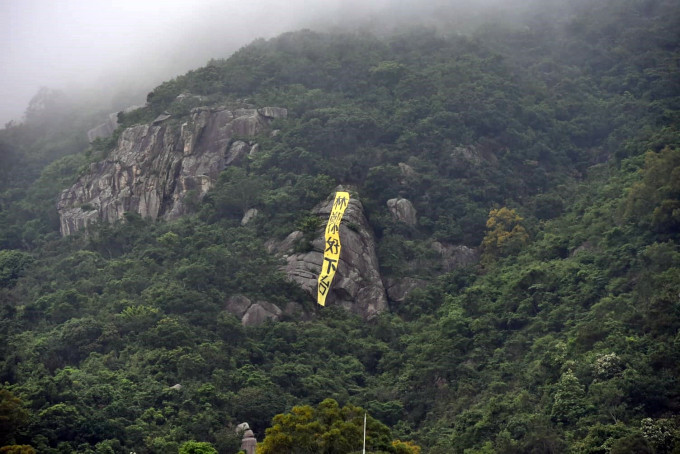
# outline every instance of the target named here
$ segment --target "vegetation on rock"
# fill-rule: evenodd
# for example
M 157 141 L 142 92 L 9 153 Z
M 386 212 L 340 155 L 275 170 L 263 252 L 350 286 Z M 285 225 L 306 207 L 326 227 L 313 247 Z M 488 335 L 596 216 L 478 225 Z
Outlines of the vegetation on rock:
M 60 94 L 42 90 L 28 109 L 25 123 L 0 130 L 0 447 L 1 452 L 79 453 L 238 452 L 240 440 L 234 426 L 246 420 L 265 447 L 281 440 L 319 450 L 355 449 L 359 408 L 367 410 L 375 448 L 386 452 L 459 453 L 576 452 L 580 453 L 675 452 L 680 448 L 680 228 L 680 154 L 678 70 L 680 9 L 673 0 L 582 1 L 536 10 L 519 24 L 485 25 L 466 37 L 420 28 L 378 37 L 365 33 L 330 34 L 302 31 L 254 42 L 232 55 L 160 85 L 149 94 L 147 107 L 119 115 L 122 127 L 149 122 L 166 110 L 181 122 L 198 102 L 225 105 L 248 98 L 254 105 L 287 107 L 289 117 L 271 122 L 275 132 L 256 137 L 260 151 L 226 170 L 187 216 L 171 222 L 153 221 L 128 212 L 120 221 L 61 238 L 56 207 L 58 196 L 89 165 L 106 157 L 121 134 L 86 145 L 87 114 L 75 111 Z M 306 233 L 319 227 L 308 213 L 340 183 L 355 187 L 376 237 L 382 277 L 416 283 L 407 295 L 368 323 L 338 307 L 317 308 L 309 296 L 280 273 L 281 262 L 265 245 L 300 228 Z M 224 306 L 234 294 L 279 305 L 295 302 L 307 317 L 284 313 L 280 321 L 245 327 Z M 445 267 L 433 244 L 482 248 L 484 266 Z M 418 212 L 414 226 L 394 220 L 385 202 L 406 197 Z M 249 207 L 259 214 L 244 226 L 239 223 Z

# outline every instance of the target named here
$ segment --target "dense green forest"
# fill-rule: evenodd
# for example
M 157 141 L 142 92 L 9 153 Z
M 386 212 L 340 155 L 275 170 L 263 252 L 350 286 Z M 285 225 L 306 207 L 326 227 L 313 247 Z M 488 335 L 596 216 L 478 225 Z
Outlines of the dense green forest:
M 266 452 L 347 452 L 360 434 L 355 417 L 369 412 L 373 452 L 421 453 L 678 453 L 680 446 L 680 8 L 674 0 L 602 0 L 535 10 L 512 22 L 486 23 L 465 35 L 424 26 L 387 34 L 298 31 L 251 43 L 230 56 L 166 82 L 148 94 L 146 107 L 118 116 L 121 126 L 112 137 L 88 144 L 85 134 L 94 119 L 55 91 L 41 90 L 29 107 L 24 122 L 0 129 L 0 444 L 0 452 L 93 453 L 239 452 L 240 438 L 234 426 L 247 420 Z M 84 232 L 61 238 L 55 201 L 91 164 L 108 156 L 125 127 L 149 122 L 164 111 L 181 120 L 193 107 L 246 100 L 254 105 L 287 107 L 288 118 L 274 120 L 278 133 L 258 137 L 261 152 L 223 172 L 212 190 L 193 206 L 193 213 L 173 222 L 153 221 L 128 212 L 118 223 L 93 225 Z M 265 242 L 304 228 L 312 208 L 329 196 L 338 184 L 348 185 L 360 199 L 375 235 L 382 278 L 416 278 L 425 284 L 375 318 L 366 321 L 336 306 L 316 307 L 312 298 L 282 275 L 280 259 L 266 251 Z M 225 309 L 225 300 L 237 293 L 279 304 L 298 301 L 310 315 L 246 327 Z M 434 241 L 479 249 L 480 264 L 446 271 L 429 245 Z M 418 211 L 416 227 L 393 220 L 385 201 L 398 196 L 409 199 Z M 243 227 L 244 191 L 249 201 L 261 214 Z M 275 438 L 289 440 L 287 451 L 276 448 Z

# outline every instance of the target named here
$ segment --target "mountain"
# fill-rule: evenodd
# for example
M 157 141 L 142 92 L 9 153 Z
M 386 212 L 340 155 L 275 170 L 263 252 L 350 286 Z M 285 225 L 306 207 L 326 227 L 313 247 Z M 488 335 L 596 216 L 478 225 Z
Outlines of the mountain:
M 247 421 L 260 441 L 277 413 L 283 422 L 291 410 L 321 412 L 328 406 L 366 409 L 389 452 L 414 452 L 411 444 L 389 440 L 412 440 L 426 453 L 543 452 L 673 452 L 680 447 L 679 331 L 680 325 L 680 241 L 679 7 L 668 0 L 614 0 L 545 6 L 510 19 L 481 25 L 468 35 L 418 27 L 390 33 L 298 31 L 251 43 L 228 57 L 159 85 L 148 95 L 146 106 L 117 113 L 118 130 L 87 145 L 87 131 L 108 118 L 108 112 L 90 113 L 70 104 L 57 92 L 41 91 L 24 123 L 0 130 L 0 291 L 2 306 L 0 357 L 0 446 L 29 445 L 39 452 L 175 452 L 188 440 L 208 442 L 220 453 L 238 452 L 237 424 Z M 322 235 L 336 190 L 350 191 L 352 203 L 339 230 L 344 247 L 328 306 L 315 305 L 315 269 L 321 265 Z

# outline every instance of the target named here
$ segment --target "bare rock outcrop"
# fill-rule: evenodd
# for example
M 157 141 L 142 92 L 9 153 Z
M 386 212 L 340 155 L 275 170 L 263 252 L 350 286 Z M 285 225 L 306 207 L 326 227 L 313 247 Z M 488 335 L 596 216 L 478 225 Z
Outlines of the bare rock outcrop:
M 105 160 L 91 165 L 89 171 L 70 188 L 62 192 L 58 205 L 62 235 L 68 235 L 95 221 L 111 222 L 121 218 L 125 212 L 135 212 L 144 217 L 174 219 L 188 212 L 187 202 L 201 198 L 212 186 L 221 171 L 253 151 L 255 144 L 244 141 L 266 130 L 273 119 L 287 116 L 286 109 L 273 107 L 228 109 L 222 108 L 193 108 L 190 118 L 178 125 L 169 115 L 163 115 L 150 124 L 134 126 L 123 131 L 116 147 Z
M 471 164 L 477 166 L 481 164 L 483 160 L 482 155 L 476 147 L 469 145 L 471 146 L 459 146 L 454 148 L 451 153 L 451 157 L 453 161 L 459 165 L 463 165 L 464 163 Z
M 408 277 L 397 279 L 390 278 L 386 279 L 385 284 L 386 289 L 390 302 L 400 303 L 405 301 L 409 294 L 415 289 L 424 287 L 428 284 L 425 280 Z
M 415 170 L 409 165 L 405 163 L 401 162 L 397 164 L 399 168 L 403 177 L 407 178 L 412 178 L 417 175 L 416 174 Z
M 387 201 L 387 206 L 391 213 L 395 219 L 412 227 L 416 226 L 417 218 L 416 211 L 412 204 L 409 200 L 402 198 L 395 198 Z
M 252 430 L 248 429 L 249 430 L 245 430 L 241 443 L 241 450 L 246 454 L 255 454 L 257 449 L 257 441 Z
M 240 224 L 243 225 L 241 226 L 246 225 L 251 221 L 256 218 L 259 212 L 256 208 L 249 208 L 245 213 L 241 220 Z
M 351 198 L 340 225 L 341 252 L 336 274 L 329 294 L 326 300 L 327 305 L 339 305 L 350 311 L 368 319 L 387 309 L 387 297 L 380 275 L 373 233 L 363 212 L 363 205 L 355 198 Z M 302 241 L 307 241 L 302 232 L 293 232 L 281 243 L 269 246 L 270 250 L 281 254 L 286 259 L 285 272 L 288 278 L 296 282 L 316 299 L 317 293 L 317 282 L 323 259 L 323 253 L 325 246 L 324 232 L 333 201 L 332 197 L 311 211 L 321 219 L 321 226 L 308 246 L 310 250 L 306 252 L 295 252 L 296 246 Z
M 494 166 L 498 165 L 498 160 L 497 156 L 505 147 L 491 140 L 484 140 L 473 145 L 458 146 L 452 149 L 450 154 L 452 165 L 465 168 L 470 166 L 477 167 L 483 164 Z
M 443 269 L 447 272 L 457 268 L 465 267 L 474 265 L 478 263 L 480 258 L 479 251 L 475 249 L 462 245 L 455 245 L 445 244 L 438 242 L 432 242 L 432 248 L 439 253 L 442 261 Z
M 241 319 L 242 324 L 245 326 L 250 326 L 262 324 L 267 320 L 279 320 L 283 312 L 277 305 L 263 301 L 257 301 L 251 305 Z
M 247 326 L 252 326 L 261 324 L 268 320 L 279 320 L 284 313 L 279 307 L 272 303 L 264 301 L 254 301 L 243 295 L 234 295 L 226 301 L 225 309 L 241 320 L 242 325 Z M 294 309 L 286 307 L 290 311 Z

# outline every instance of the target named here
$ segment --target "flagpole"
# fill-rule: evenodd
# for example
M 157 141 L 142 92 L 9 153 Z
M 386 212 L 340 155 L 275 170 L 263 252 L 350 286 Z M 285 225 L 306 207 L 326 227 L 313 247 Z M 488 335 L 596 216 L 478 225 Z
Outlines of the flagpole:
M 364 419 L 363 438 L 363 447 L 362 454 L 366 454 L 366 413 L 365 411 Z

